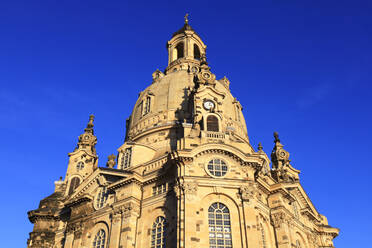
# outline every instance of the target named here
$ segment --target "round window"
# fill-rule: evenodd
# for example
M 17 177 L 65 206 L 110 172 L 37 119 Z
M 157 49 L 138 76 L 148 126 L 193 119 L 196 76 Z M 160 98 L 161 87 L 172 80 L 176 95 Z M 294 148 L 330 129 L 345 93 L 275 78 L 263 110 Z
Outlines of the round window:
M 210 174 L 217 177 L 221 177 L 225 175 L 226 174 L 228 170 L 228 166 L 227 165 L 223 160 L 215 158 L 210 161 L 209 160 L 208 166 L 208 170 Z

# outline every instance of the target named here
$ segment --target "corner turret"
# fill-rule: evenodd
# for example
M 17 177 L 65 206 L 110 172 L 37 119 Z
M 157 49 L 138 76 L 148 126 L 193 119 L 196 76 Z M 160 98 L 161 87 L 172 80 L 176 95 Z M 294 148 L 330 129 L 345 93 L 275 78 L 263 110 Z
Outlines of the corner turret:
M 97 138 L 94 134 L 93 123 L 94 119 L 94 115 L 90 115 L 89 120 L 87 126 L 84 130 L 84 133 L 79 136 L 77 146 L 73 152 L 68 154 L 69 158 L 69 161 L 65 179 L 64 182 L 66 190 L 64 195 L 69 195 L 73 193 L 75 189 L 79 186 L 82 181 L 97 169 L 98 159 L 96 152 L 95 146 L 97 143 Z

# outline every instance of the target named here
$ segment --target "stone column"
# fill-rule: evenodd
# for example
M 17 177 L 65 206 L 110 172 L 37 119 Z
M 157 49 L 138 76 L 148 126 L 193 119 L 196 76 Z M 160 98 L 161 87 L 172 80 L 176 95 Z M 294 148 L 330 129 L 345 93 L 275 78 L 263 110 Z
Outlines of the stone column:
M 275 230 L 276 239 L 278 248 L 291 248 L 291 241 L 290 239 L 291 237 L 289 225 L 289 220 L 284 212 L 276 212 L 271 215 L 272 220 Z
M 121 227 L 123 218 L 123 209 L 121 208 L 117 208 L 116 210 L 115 208 L 112 217 L 112 226 L 110 239 L 110 243 L 109 248 L 118 248 L 120 244 L 120 239 Z
M 241 215 L 240 217 L 241 221 L 242 243 L 242 247 L 254 247 L 257 245 L 252 238 L 248 238 L 251 237 L 257 237 L 260 235 L 253 234 L 255 235 L 251 235 L 254 230 L 253 229 L 253 223 L 255 223 L 255 219 L 251 219 L 256 215 L 250 210 L 252 210 L 253 200 L 254 202 L 254 197 L 256 189 L 254 182 L 250 182 L 246 185 L 244 185 L 239 188 L 239 192 L 241 200 Z M 252 231 L 248 231 L 248 226 L 252 226 Z
M 73 230 L 67 230 L 66 238 L 65 243 L 65 244 L 64 248 L 72 248 L 73 246 L 74 237 L 74 233 Z
M 124 209 L 120 233 L 120 245 L 121 247 L 130 248 L 135 248 L 137 224 L 139 215 L 139 206 L 132 202 L 128 203 L 124 204 Z

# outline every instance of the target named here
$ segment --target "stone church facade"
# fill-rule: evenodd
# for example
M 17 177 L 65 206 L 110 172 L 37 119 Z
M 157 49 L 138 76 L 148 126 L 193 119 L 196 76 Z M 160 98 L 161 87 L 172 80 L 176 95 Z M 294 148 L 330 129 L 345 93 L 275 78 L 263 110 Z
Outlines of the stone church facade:
M 206 46 L 189 24 L 186 17 L 184 26 L 174 34 L 167 44 L 169 59 L 167 68 L 163 71 L 156 70 L 152 75 L 153 83 L 140 93 L 131 115 L 126 121 L 126 135 L 124 144 L 118 148 L 118 156 L 110 155 L 105 167 L 99 167 L 95 146 L 98 140 L 94 134 L 94 116 L 90 117 L 87 127 L 79 137 L 76 149 L 70 153 L 65 178 L 55 182 L 54 193 L 40 201 L 39 208 L 28 212 L 28 218 L 35 225 L 27 242 L 27 248 L 194 248 L 244 248 L 314 248 L 333 247 L 333 240 L 338 234 L 339 230 L 328 225 L 327 219 L 316 210 L 300 183 L 299 172 L 290 162 L 289 153 L 284 148 L 277 133 L 274 133 L 274 148 L 269 158 L 260 144 L 256 150 L 250 144 L 245 121 L 239 101 L 233 97 L 229 89 L 230 82 L 226 77 L 217 80 L 205 59 Z

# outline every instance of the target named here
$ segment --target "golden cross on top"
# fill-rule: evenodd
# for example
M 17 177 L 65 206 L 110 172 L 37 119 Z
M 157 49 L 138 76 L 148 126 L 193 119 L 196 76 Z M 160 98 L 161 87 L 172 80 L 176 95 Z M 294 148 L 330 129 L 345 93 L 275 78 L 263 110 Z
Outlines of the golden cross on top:
M 189 14 L 187 12 L 184 17 L 185 23 L 186 24 L 188 24 L 188 18 Z

